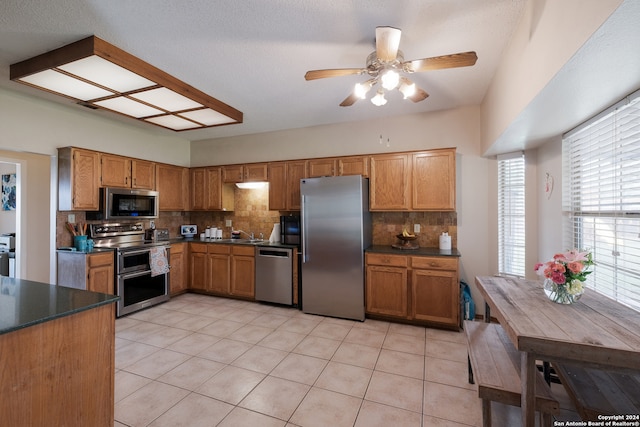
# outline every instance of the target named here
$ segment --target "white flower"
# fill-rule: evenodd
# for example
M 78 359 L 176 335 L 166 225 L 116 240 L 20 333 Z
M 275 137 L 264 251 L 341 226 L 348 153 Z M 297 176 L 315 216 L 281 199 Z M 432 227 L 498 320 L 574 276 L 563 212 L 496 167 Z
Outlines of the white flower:
M 584 283 L 577 279 L 573 279 L 570 283 L 568 287 L 568 293 L 572 295 L 576 295 L 582 293 L 584 290 Z

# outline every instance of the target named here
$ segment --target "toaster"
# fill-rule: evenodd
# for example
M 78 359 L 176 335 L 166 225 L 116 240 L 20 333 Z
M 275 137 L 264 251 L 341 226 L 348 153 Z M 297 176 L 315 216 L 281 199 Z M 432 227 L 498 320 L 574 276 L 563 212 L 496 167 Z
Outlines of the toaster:
M 155 228 L 153 229 L 145 229 L 145 240 L 154 242 L 159 241 L 167 241 L 170 239 L 169 234 L 169 228 Z

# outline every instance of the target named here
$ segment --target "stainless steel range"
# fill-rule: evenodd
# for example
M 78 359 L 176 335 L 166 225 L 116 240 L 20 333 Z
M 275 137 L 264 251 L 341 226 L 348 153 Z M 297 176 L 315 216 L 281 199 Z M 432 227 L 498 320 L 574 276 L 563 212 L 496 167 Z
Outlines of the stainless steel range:
M 119 317 L 165 301 L 169 300 L 169 273 L 156 275 L 152 274 L 151 256 L 152 248 L 165 249 L 168 264 L 170 257 L 170 246 L 168 241 L 145 241 L 145 231 L 142 223 L 112 223 L 108 224 L 90 224 L 90 235 L 94 242 L 96 248 L 114 248 L 116 260 L 116 281 L 115 285 L 116 293 L 120 298 L 117 305 L 116 315 Z

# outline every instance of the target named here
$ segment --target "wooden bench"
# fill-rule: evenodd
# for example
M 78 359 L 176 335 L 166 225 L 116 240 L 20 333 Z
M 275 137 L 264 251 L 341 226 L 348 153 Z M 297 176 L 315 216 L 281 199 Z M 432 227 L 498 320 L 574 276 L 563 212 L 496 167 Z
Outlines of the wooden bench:
M 632 373 L 613 371 L 565 363 L 561 364 L 553 363 L 554 368 L 560 380 L 576 407 L 578 413 L 583 421 L 600 421 L 597 415 L 635 415 L 640 414 L 640 372 Z
M 520 353 L 512 344 L 502 327 L 498 324 L 469 321 L 464 321 L 464 329 L 467 337 L 470 368 L 470 382 L 477 383 L 479 396 L 482 400 L 483 427 L 491 427 L 491 400 L 509 405 L 521 407 Z M 548 385 L 541 374 L 536 373 L 536 394 L 535 409 L 542 414 L 542 425 L 551 426 L 551 415 L 558 415 L 560 410 L 558 401 L 554 397 Z

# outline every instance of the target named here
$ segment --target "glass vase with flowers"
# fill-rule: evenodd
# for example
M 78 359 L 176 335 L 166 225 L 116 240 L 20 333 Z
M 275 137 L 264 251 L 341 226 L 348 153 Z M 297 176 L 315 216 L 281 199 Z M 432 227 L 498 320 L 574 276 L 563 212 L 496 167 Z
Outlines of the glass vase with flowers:
M 589 268 L 595 264 L 591 253 L 586 251 L 580 251 L 575 249 L 554 255 L 553 259 L 544 263 L 537 263 L 534 268 L 537 274 L 544 278 L 543 288 L 546 295 L 551 301 L 561 304 L 571 304 L 579 300 L 585 290 L 586 277 L 590 274 Z

